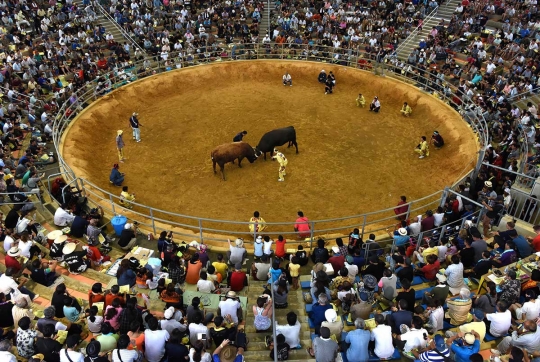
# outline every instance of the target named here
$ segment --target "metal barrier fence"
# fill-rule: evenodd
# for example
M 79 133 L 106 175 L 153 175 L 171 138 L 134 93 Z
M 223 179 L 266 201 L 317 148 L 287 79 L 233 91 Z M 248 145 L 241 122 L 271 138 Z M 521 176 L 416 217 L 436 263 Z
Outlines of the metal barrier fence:
M 96 88 L 98 83 L 109 84 L 105 89 L 115 89 L 152 74 L 160 73 L 182 67 L 231 60 L 279 59 L 324 62 L 355 68 L 369 69 L 370 54 L 350 49 L 338 49 L 331 47 L 304 45 L 283 46 L 279 45 L 268 46 L 260 44 L 230 44 L 226 46 L 209 45 L 205 51 L 195 55 L 183 52 L 179 53 L 170 53 L 165 60 L 156 56 L 152 63 L 147 60 L 117 69 L 103 75 L 74 92 L 78 101 L 74 103 L 67 102 L 62 105 L 53 125 L 53 140 L 59 159 L 59 164 L 67 183 L 80 189 L 90 201 L 103 207 L 105 211 L 114 214 L 123 214 L 137 221 L 147 229 L 156 233 L 171 226 L 183 229 L 175 231 L 178 236 L 191 239 L 226 241 L 225 235 L 233 235 L 237 237 L 255 237 L 248 230 L 249 223 L 232 220 L 217 220 L 173 213 L 133 202 L 133 209 L 129 210 L 121 206 L 119 197 L 110 193 L 89 181 L 76 176 L 63 158 L 59 149 L 62 135 L 75 114 L 99 97 L 103 91 Z M 362 237 L 367 233 L 376 233 L 396 224 L 394 207 L 374 212 L 332 219 L 310 221 L 310 241 L 315 235 L 346 235 L 354 228 L 360 228 Z M 441 82 L 438 78 L 425 78 L 419 70 L 409 65 L 402 69 L 398 67 L 390 60 L 387 66 L 389 76 L 414 84 L 424 90 L 436 92 L 440 98 L 457 110 L 473 105 L 469 99 L 457 99 L 442 91 L 443 86 L 453 88 L 453 93 L 458 94 L 455 86 Z M 469 116 L 467 120 L 476 134 L 481 148 L 475 169 L 463 169 L 462 176 L 451 186 L 455 186 L 467 177 L 474 177 L 482 162 L 485 148 L 489 143 L 488 125 L 482 115 Z M 429 209 L 435 209 L 444 203 L 447 191 L 440 191 L 408 203 L 408 214 L 422 214 Z M 280 234 L 294 238 L 293 222 L 269 222 L 267 235 L 276 236 Z

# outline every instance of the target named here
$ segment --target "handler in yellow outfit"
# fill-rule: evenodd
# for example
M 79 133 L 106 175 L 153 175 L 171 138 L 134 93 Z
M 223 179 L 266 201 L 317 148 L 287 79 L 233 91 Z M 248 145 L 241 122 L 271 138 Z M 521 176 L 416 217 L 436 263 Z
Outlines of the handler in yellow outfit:
M 123 131 L 122 130 L 118 130 L 117 133 L 116 141 L 116 145 L 118 152 L 119 161 L 123 163 L 125 159 L 123 150 L 124 146 L 125 145 L 122 137 L 123 133 Z
M 358 107 L 362 106 L 360 107 L 364 108 L 365 106 L 365 99 L 364 97 L 360 92 L 358 96 L 356 99 L 357 108 Z
M 410 116 L 412 112 L 412 108 L 409 106 L 407 102 L 404 102 L 404 103 L 400 112 L 401 112 L 403 116 L 408 117 Z
M 278 173 L 279 177 L 278 181 L 283 182 L 284 180 L 285 182 L 284 177 L 286 174 L 286 167 L 288 163 L 288 161 L 284 155 L 276 149 L 274 149 L 275 156 L 272 157 L 273 160 L 277 160 L 280 166 L 279 169 Z
M 133 193 L 134 194 L 129 193 L 128 188 L 128 186 L 123 186 L 123 188 L 120 197 L 120 204 L 125 207 L 130 209 L 134 206 L 132 204 L 135 200 L 135 194 Z
M 419 143 L 414 151 L 420 155 L 419 158 L 421 159 L 427 156 L 429 156 L 429 147 L 425 136 L 422 136 L 421 139 L 420 143 Z

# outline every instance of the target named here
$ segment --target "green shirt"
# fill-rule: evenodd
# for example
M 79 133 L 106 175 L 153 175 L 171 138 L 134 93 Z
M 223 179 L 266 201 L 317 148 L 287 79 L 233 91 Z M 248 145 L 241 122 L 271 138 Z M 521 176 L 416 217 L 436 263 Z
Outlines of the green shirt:
M 27 185 L 28 181 L 30 177 L 30 170 L 27 170 L 22 179 L 22 185 Z

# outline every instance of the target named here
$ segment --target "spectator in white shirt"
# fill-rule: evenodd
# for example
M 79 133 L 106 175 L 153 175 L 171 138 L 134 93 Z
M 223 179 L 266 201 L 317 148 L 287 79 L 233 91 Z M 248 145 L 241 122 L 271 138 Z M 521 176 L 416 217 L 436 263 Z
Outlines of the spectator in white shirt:
M 397 337 L 398 340 L 406 341 L 405 345 L 403 348 L 404 352 L 409 352 L 414 349 L 422 349 L 426 347 L 427 343 L 427 339 L 428 333 L 426 329 L 422 328 L 423 324 L 423 320 L 418 316 L 414 316 L 412 320 L 412 328 L 406 332 L 399 335 Z
M 295 312 L 292 311 L 287 314 L 287 325 L 282 325 L 278 324 L 276 327 L 276 334 L 281 334 L 285 337 L 285 341 L 293 350 L 300 345 L 300 330 L 301 326 L 297 319 L 297 316 Z
M 113 350 L 111 354 L 112 362 L 136 362 L 142 359 L 141 352 L 134 350 L 128 350 L 128 347 L 131 343 L 130 338 L 126 335 L 121 335 L 118 340 L 117 345 L 118 348 Z M 88 352 L 88 346 L 87 349 Z
M 54 224 L 57 226 L 64 227 L 70 225 L 73 221 L 75 217 L 75 216 L 70 213 L 66 210 L 67 206 L 63 203 L 56 211 L 54 217 Z
M 526 290 L 524 295 L 526 302 L 522 305 L 518 303 L 512 304 L 508 310 L 515 312 L 516 318 L 518 321 L 520 323 L 526 320 L 534 320 L 540 316 L 540 298 L 537 299 L 536 291 L 530 289 Z
M 375 341 L 375 346 L 374 351 L 375 355 L 381 359 L 386 359 L 392 356 L 394 352 L 394 347 L 392 341 L 392 332 L 391 327 L 385 324 L 385 317 L 381 314 L 376 314 L 375 317 L 376 328 L 371 330 L 371 341 Z
M 170 334 L 168 335 L 172 335 L 172 331 L 175 329 L 179 329 L 179 331 L 183 332 L 187 330 L 187 325 L 181 323 L 175 319 L 176 310 L 175 308 L 171 306 L 164 312 L 164 318 L 166 319 L 161 320 L 160 324 L 161 330 L 165 330 Z
M 205 271 L 201 271 L 200 274 L 200 278 L 198 282 L 197 283 L 197 290 L 200 292 L 206 293 L 210 293 L 214 292 L 215 288 L 214 282 L 210 280 L 206 280 L 208 279 L 207 274 Z
M 227 294 L 227 299 L 224 301 L 220 301 L 218 305 L 219 311 L 220 311 L 219 315 L 224 316 L 230 315 L 233 323 L 238 325 L 239 320 L 238 315 L 242 315 L 242 311 L 240 302 L 236 298 L 236 293 L 230 290 Z
M 491 322 L 489 332 L 492 336 L 496 337 L 500 337 L 506 335 L 512 323 L 511 313 L 508 309 L 508 303 L 502 300 L 497 302 L 496 313 L 486 314 L 486 319 Z
M 0 341 L 0 360 L 3 362 L 17 362 L 17 360 L 15 356 L 11 353 L 12 345 L 11 341 L 7 339 L 3 339 L 5 340 Z
M 148 329 L 145 330 L 145 356 L 148 362 L 160 362 L 165 354 L 165 344 L 168 340 L 170 336 L 166 330 L 158 330 L 158 320 L 153 317 L 148 320 Z
M 70 335 L 66 340 L 66 349 L 63 349 L 59 352 L 60 356 L 60 362 L 84 362 L 84 355 L 76 350 L 79 343 L 80 335 Z
M 191 345 L 193 345 L 199 340 L 198 335 L 199 334 L 204 334 L 208 335 L 208 329 L 202 322 L 203 320 L 202 313 L 196 313 L 193 317 L 193 323 L 190 323 L 188 327 L 189 329 L 189 337 Z

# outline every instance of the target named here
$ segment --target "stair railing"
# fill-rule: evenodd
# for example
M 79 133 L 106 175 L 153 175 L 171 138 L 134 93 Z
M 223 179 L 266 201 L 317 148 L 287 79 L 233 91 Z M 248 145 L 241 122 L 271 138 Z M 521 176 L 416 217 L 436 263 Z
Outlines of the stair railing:
M 398 56 L 400 52 L 406 45 L 410 44 L 415 38 L 417 34 L 418 36 L 422 30 L 420 30 L 420 26 L 417 26 L 405 40 L 400 44 L 398 46 L 395 51 Z M 427 23 L 430 19 L 434 17 L 437 12 L 439 8 L 440 7 L 437 7 L 424 19 L 423 24 Z
M 143 54 L 147 54 L 145 49 L 138 44 L 136 40 L 132 38 L 130 34 L 122 28 L 112 16 L 103 7 L 99 2 L 95 2 L 95 5 L 97 8 L 106 19 L 116 27 L 121 34 L 133 44 L 133 46 L 143 52 Z
M 277 354 L 278 350 L 276 328 L 276 322 L 275 315 L 276 313 L 274 293 L 274 282 L 272 278 L 272 276 L 270 276 L 270 282 L 271 280 L 270 289 L 272 301 L 272 335 L 274 347 L 274 362 L 278 362 Z M 271 265 L 273 265 L 273 261 L 271 258 Z

